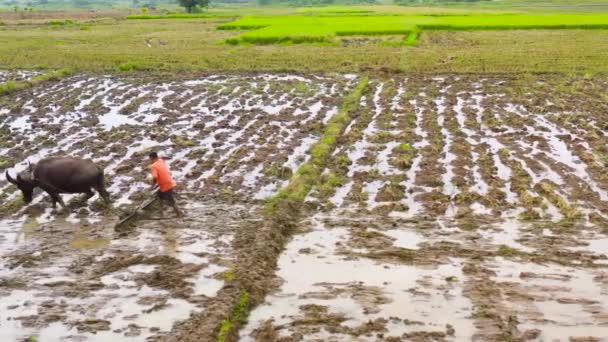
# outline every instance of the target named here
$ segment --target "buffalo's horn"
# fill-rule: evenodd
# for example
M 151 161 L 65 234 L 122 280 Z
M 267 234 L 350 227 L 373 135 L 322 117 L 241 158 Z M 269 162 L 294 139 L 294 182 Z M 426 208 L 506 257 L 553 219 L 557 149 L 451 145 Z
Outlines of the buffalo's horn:
M 33 168 L 34 170 L 33 166 L 29 160 L 28 162 L 28 170 L 31 172 L 33 172 Z
M 6 179 L 11 183 L 16 185 L 17 183 L 10 175 L 8 171 L 8 169 L 5 173 Z

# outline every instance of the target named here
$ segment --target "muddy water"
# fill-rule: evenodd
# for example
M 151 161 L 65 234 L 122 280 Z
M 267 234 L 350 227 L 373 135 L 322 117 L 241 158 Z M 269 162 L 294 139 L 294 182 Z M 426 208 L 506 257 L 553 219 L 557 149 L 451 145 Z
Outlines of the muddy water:
M 608 308 L 604 297 L 608 247 L 605 234 L 606 222 L 597 219 L 605 216 L 607 179 L 593 171 L 599 166 L 588 156 L 597 137 L 594 125 L 562 127 L 537 107 L 517 103 L 523 99 L 511 97 L 509 80 L 443 77 L 376 80 L 361 100 L 361 108 L 344 135 L 345 146 L 338 146 L 334 158 L 349 158 L 348 171 L 330 166 L 325 172 L 344 176 L 344 182 L 325 198 L 313 190 L 307 201 L 324 209 L 324 201 L 330 202 L 321 213 L 310 213 L 280 258 L 277 275 L 283 282 L 279 290 L 253 311 L 240 340 L 328 340 L 332 341 L 463 340 L 495 341 L 516 340 L 603 340 L 608 334 L 604 327 Z M 416 150 L 406 165 L 391 151 L 402 143 Z M 378 203 L 383 187 L 398 182 L 404 189 L 395 188 Z M 585 117 L 598 117 L 601 112 L 589 112 Z
M 114 221 L 102 221 L 92 225 L 82 222 L 74 224 L 57 219 L 48 223 L 40 224 L 28 218 L 2 222 L 3 236 L 0 246 L 3 262 L 0 271 L 1 322 L 0 336 L 4 342 L 35 336 L 44 341 L 107 341 L 112 339 L 140 341 L 169 332 L 176 321 L 187 319 L 191 313 L 204 311 L 206 301 L 214 297 L 224 283 L 222 276 L 232 265 L 231 239 L 236 228 L 253 216 L 252 207 L 241 205 L 209 202 L 185 205 L 188 217 L 182 220 L 175 219 L 161 220 L 146 216 L 138 225 L 137 229 L 125 235 L 117 235 L 113 228 Z
M 452 259 L 443 265 L 424 267 L 376 261 L 361 257 L 355 257 L 351 254 L 369 250 L 360 247 L 350 251 L 343 248 L 352 237 L 347 220 L 343 227 L 336 221 L 338 217 L 326 218 L 322 216 L 315 216 L 306 228 L 311 230 L 297 236 L 289 243 L 285 252 L 279 261 L 279 269 L 277 273 L 284 281 L 279 293 L 268 298 L 265 304 L 256 309 L 249 319 L 250 325 L 241 333 L 242 341 L 253 340 L 263 322 L 269 322 L 280 336 L 303 335 L 305 339 L 319 338 L 336 340 L 343 339 L 376 340 L 372 337 L 380 333 L 386 338 L 425 332 L 448 333 L 455 338 L 470 339 L 475 328 L 467 318 L 471 313 L 472 303 L 462 295 L 463 288 L 454 279 L 462 279 L 462 260 Z M 403 238 L 408 238 L 406 245 L 412 247 L 410 238 L 421 240 L 417 233 L 403 229 L 386 231 L 388 236 L 394 240 L 394 247 L 403 247 Z M 312 305 L 316 306 L 317 312 L 307 312 Z M 367 324 L 372 321 L 377 322 L 372 327 Z M 333 222 L 327 226 L 326 219 Z
M 63 211 L 52 211 L 44 194 L 37 193 L 31 206 L 2 213 L 0 247 L 2 262 L 0 277 L 1 314 L 0 319 L 0 339 L 15 340 L 36 336 L 41 340 L 142 340 L 163 338 L 177 322 L 188 319 L 192 313 L 202 313 L 232 275 L 234 252 L 232 247 L 235 231 L 260 217 L 251 201 L 260 200 L 275 193 L 308 157 L 307 150 L 317 141 L 325 123 L 336 113 L 341 98 L 357 81 L 357 75 L 307 76 L 259 74 L 239 77 L 219 75 L 167 81 L 149 78 L 79 75 L 11 96 L 0 109 L 0 123 L 3 133 L 0 148 L 14 175 L 27 167 L 25 160 L 35 162 L 50 155 L 71 155 L 91 159 L 104 168 L 115 211 L 106 210 L 96 197 L 84 204 L 75 194 L 62 196 L 70 209 Z M 147 151 L 157 150 L 168 159 L 178 184 L 180 201 L 189 216 L 183 220 L 160 220 L 155 210 L 145 213 L 136 230 L 117 233 L 113 230 L 117 215 L 146 198 Z M 0 181 L 0 199 L 13 201 L 21 195 L 2 177 Z M 14 78 L 16 74 L 0 73 L 1 77 Z
M 507 333 L 516 338 L 536 336 L 542 340 L 561 340 L 565 337 L 603 338 L 607 333 L 604 327 L 608 306 L 605 298 L 606 274 L 606 239 L 598 236 L 577 237 L 564 235 L 560 238 L 537 228 L 533 224 L 520 222 L 514 219 L 479 225 L 478 231 L 463 231 L 454 220 L 443 221 L 437 225 L 356 214 L 350 211 L 335 211 L 328 214 L 318 214 L 300 225 L 301 232 L 294 236 L 279 260 L 277 275 L 283 282 L 278 292 L 268 297 L 263 305 L 254 310 L 240 336 L 243 341 L 264 341 L 270 336 L 310 339 L 375 341 L 393 338 L 409 340 L 504 340 Z M 494 310 L 499 314 L 495 320 L 506 324 L 514 316 L 518 321 L 507 331 L 488 329 L 480 317 L 492 317 Z M 486 298 L 491 291 L 493 300 L 489 305 Z M 559 254 L 573 252 L 567 257 Z
M 600 162 L 606 147 L 605 104 L 596 92 L 603 83 L 590 87 L 584 103 L 568 92 L 546 104 L 547 89 L 535 89 L 522 95 L 519 80 L 497 77 L 443 77 L 373 78 L 325 170 L 338 180 L 334 188 L 316 186 L 305 199 L 312 206 L 277 262 L 277 290 L 252 312 L 240 336 L 242 340 L 402 340 L 475 340 L 479 341 L 593 339 L 606 338 L 606 297 L 608 183 Z M 356 75 L 316 76 L 275 75 L 215 76 L 183 80 L 79 76 L 11 96 L 12 108 L 0 108 L 0 125 L 12 134 L 2 136 L 1 152 L 17 164 L 10 171 L 23 171 L 26 159 L 35 161 L 47 155 L 65 153 L 90 158 L 105 167 L 115 206 L 124 209 L 144 199 L 147 150 L 157 149 L 167 156 L 180 186 L 180 201 L 189 213 L 186 220 L 160 220 L 155 210 L 146 213 L 135 230 L 120 235 L 112 230 L 114 220 L 95 199 L 85 206 L 77 196 L 64 196 L 71 209 L 64 213 L 51 210 L 45 197 L 38 194 L 30 208 L 2 214 L 0 225 L 0 339 L 17 340 L 36 335 L 42 340 L 168 340 L 183 327 L 180 322 L 203 316 L 232 279 L 239 235 L 262 217 L 256 202 L 275 193 L 309 157 L 307 152 L 356 80 Z M 2 179 L 0 197 L 3 201 L 17 199 L 20 195 Z M 583 114 L 573 118 L 574 108 L 561 107 L 574 103 Z
M 0 84 L 4 83 L 8 81 L 23 81 L 28 80 L 35 76 L 42 74 L 42 73 L 37 71 L 17 70 L 0 70 Z
M 10 171 L 17 174 L 28 165 L 22 161 L 34 162 L 49 155 L 67 154 L 91 159 L 104 167 L 111 194 L 117 205 L 125 207 L 141 200 L 141 191 L 145 185 L 146 155 L 148 150 L 155 149 L 168 159 L 181 189 L 198 191 L 204 186 L 208 195 L 222 193 L 247 198 L 263 198 L 273 193 L 308 157 L 306 153 L 319 136 L 323 123 L 336 112 L 339 99 L 353 86 L 356 79 L 349 75 L 330 78 L 318 76 L 264 75 L 236 77 L 214 76 L 164 82 L 150 78 L 90 77 L 77 75 L 46 87 L 36 87 L 29 94 L 11 96 L 11 108 L 0 107 L 0 124 L 12 133 L 2 137 L 2 152 L 14 166 Z M 16 199 L 15 190 L 2 179 L 0 183 L 0 196 Z M 245 185 L 244 178 L 257 170 L 261 171 L 265 177 L 248 177 Z

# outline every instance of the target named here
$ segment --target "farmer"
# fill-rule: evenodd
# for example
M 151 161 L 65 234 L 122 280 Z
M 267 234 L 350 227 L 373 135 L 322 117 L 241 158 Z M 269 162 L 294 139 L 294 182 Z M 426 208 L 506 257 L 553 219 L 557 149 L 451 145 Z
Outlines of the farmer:
M 159 189 L 157 193 L 160 200 L 160 207 L 161 215 L 163 215 L 163 202 L 169 203 L 173 208 L 177 217 L 183 216 L 178 208 L 174 195 L 174 189 L 176 185 L 172 177 L 168 166 L 162 158 L 159 158 L 157 152 L 150 152 L 149 157 L 152 162 L 151 166 L 150 166 L 152 178 L 152 185 L 158 185 Z

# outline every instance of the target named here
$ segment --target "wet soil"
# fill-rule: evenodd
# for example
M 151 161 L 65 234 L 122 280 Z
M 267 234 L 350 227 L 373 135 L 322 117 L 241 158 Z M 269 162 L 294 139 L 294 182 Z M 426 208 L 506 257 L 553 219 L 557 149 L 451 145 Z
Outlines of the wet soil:
M 147 153 L 154 149 L 169 161 L 180 190 L 193 192 L 196 196 L 211 198 L 224 197 L 242 200 L 259 200 L 274 193 L 307 157 L 306 152 L 319 136 L 322 126 L 337 109 L 340 99 L 353 84 L 355 78 L 348 76 L 333 76 L 261 75 L 218 75 L 167 81 L 152 76 L 127 78 L 76 75 L 45 87 L 39 87 L 4 98 L 0 107 L 0 124 L 2 128 L 0 151 L 3 156 L 0 169 L 8 169 L 14 175 L 26 167 L 25 159 L 33 163 L 44 157 L 67 154 L 92 160 L 104 168 L 110 193 L 116 207 L 125 207 L 141 201 L 146 185 Z M 17 197 L 15 190 L 3 178 L 0 182 L 0 198 L 14 201 Z M 42 195 L 35 202 L 40 203 Z
M 500 77 L 414 77 L 374 79 L 361 99 L 361 105 L 322 178 L 306 200 L 310 207 L 321 210 L 308 212 L 279 260 L 277 275 L 283 284 L 254 311 L 239 337 L 244 341 L 354 340 L 373 341 L 448 341 L 471 340 L 485 341 L 564 340 L 602 340 L 608 333 L 604 324 L 608 302 L 603 290 L 607 259 L 605 237 L 606 179 L 598 172 L 607 131 L 595 122 L 602 117 L 607 104 L 596 90 L 605 82 L 600 78 L 583 85 L 584 94 L 565 87 L 559 79 L 529 80 L 521 94 L 522 80 Z M 560 83 L 559 96 L 580 103 L 575 94 L 588 100 L 580 116 L 567 100 L 545 100 L 547 91 Z
M 159 220 L 153 217 L 154 213 L 143 215 L 135 230 L 117 233 L 114 229 L 114 221 L 101 221 L 94 224 L 78 224 L 59 219 L 29 227 L 27 222 L 3 223 L 5 237 L 12 232 L 15 238 L 3 240 L 3 266 L 0 270 L 1 277 L 2 317 L 3 327 L 0 334 L 4 340 L 18 340 L 37 335 L 40 340 L 103 341 L 113 338 L 124 340 L 145 340 L 161 338 L 171 331 L 173 322 L 186 319 L 193 313 L 205 311 L 208 303 L 224 285 L 226 274 L 233 267 L 234 253 L 231 245 L 237 228 L 255 219 L 254 208 L 246 204 L 209 202 L 190 204 L 182 199 L 188 217 L 183 219 L 170 218 Z
M 40 195 L 28 209 L 21 208 L 17 190 L 0 179 L 0 199 L 12 205 L 2 212 L 0 291 L 2 302 L 0 336 L 8 340 L 28 339 L 105 340 L 216 341 L 221 323 L 234 315 L 236 302 L 246 293 L 249 317 L 236 321 L 226 340 L 261 341 L 452 341 L 601 340 L 607 336 L 606 268 L 608 264 L 608 179 L 605 172 L 608 139 L 606 81 L 601 77 L 579 80 L 542 76 L 521 79 L 509 76 L 372 77 L 356 111 L 304 205 L 284 203 L 279 216 L 264 215 L 262 200 L 284 185 L 309 157 L 307 152 L 356 80 L 349 75 L 212 75 L 168 81 L 151 77 L 78 76 L 6 97 L 0 107 L 0 151 L 10 159 L 12 173 L 26 168 L 20 161 L 63 152 L 92 159 L 104 166 L 117 212 L 110 212 L 94 199 L 87 206 L 75 196 L 66 196 L 70 212 L 52 211 Z M 116 233 L 112 228 L 118 214 L 145 199 L 146 152 L 155 148 L 168 157 L 180 187 L 180 202 L 187 210 L 187 219 L 160 220 L 155 208 L 141 215 L 136 227 Z
M 262 232 L 257 226 L 263 217 L 258 202 L 275 192 L 308 157 L 307 151 L 318 138 L 323 126 L 337 110 L 339 100 L 354 83 L 355 77 L 347 75 L 324 76 L 260 75 L 204 75 L 170 81 L 148 76 L 130 78 L 80 75 L 3 98 L 0 113 L 2 155 L 11 162 L 1 165 L 15 175 L 26 168 L 25 160 L 33 162 L 47 156 L 65 154 L 91 159 L 104 168 L 113 208 L 104 207 L 96 197 L 85 204 L 78 195 L 63 195 L 68 206 L 67 210 L 52 210 L 43 195 L 37 193 L 32 205 L 22 207 L 19 192 L 3 178 L 0 182 L 0 196 L 7 204 L 2 211 L 0 248 L 3 261 L 0 292 L 7 309 L 3 308 L 1 335 L 6 340 L 16 340 L 36 336 L 42 340 L 172 340 L 178 335 L 200 341 L 202 336 L 209 338 L 218 323 L 225 318 L 227 303 L 233 300 L 237 272 L 267 272 L 273 268 L 259 265 L 268 245 L 252 246 L 251 241 Z M 153 149 L 168 159 L 178 186 L 178 198 L 187 215 L 185 219 L 161 218 L 156 206 L 137 216 L 136 224 L 114 231 L 117 218 L 147 198 L 147 152 Z M 186 333 L 198 317 L 218 317 L 214 322 L 195 326 L 196 332 Z M 252 298 L 264 298 L 253 288 L 247 287 Z M 269 266 L 277 258 L 268 256 Z

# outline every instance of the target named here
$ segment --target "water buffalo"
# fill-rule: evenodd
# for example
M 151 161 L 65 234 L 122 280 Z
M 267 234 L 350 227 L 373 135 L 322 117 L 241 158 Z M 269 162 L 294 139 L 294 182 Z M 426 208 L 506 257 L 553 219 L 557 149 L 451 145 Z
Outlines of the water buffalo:
M 28 169 L 18 174 L 15 180 L 12 178 L 7 170 L 6 173 L 6 179 L 11 183 L 17 186 L 22 192 L 24 201 L 30 203 L 33 197 L 33 190 L 37 187 L 41 188 L 49 194 L 52 200 L 54 209 L 58 201 L 64 208 L 65 205 L 59 194 L 64 193 L 86 193 L 86 201 L 94 195 L 92 190 L 95 189 L 108 205 L 109 201 L 109 196 L 104 184 L 104 172 L 91 161 L 68 157 L 52 157 L 41 160 L 35 165 L 29 164 Z

